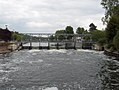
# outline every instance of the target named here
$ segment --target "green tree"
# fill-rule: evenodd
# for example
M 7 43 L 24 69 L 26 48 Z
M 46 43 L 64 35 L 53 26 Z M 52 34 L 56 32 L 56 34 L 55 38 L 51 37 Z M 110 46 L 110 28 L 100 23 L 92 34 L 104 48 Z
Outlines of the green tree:
M 85 31 L 85 29 L 81 27 L 79 27 L 76 29 L 76 33 L 79 34 L 83 34 Z
M 48 38 L 52 41 L 55 40 L 55 36 L 52 35 Z
M 69 26 L 67 26 L 65 30 L 66 30 L 66 34 L 74 34 L 73 27 Z
M 12 32 L 12 40 L 21 41 L 23 36 L 17 32 Z
M 103 22 L 108 22 L 110 17 L 117 11 L 114 11 L 118 9 L 116 9 L 118 5 L 119 8 L 119 0 L 102 0 L 101 4 L 106 11 L 105 13 L 105 17 L 103 18 Z M 118 11 L 118 13 L 119 13 L 119 12 Z
M 66 34 L 74 34 L 73 27 L 69 26 L 67 26 L 65 30 L 66 32 Z M 72 35 L 68 35 L 67 38 L 68 39 L 72 39 L 73 36 Z
M 90 27 L 89 30 L 91 32 L 97 30 L 96 28 L 98 27 L 96 26 L 92 23 L 88 26 Z
M 61 40 L 65 39 L 65 35 L 62 34 L 66 34 L 66 31 L 64 30 L 57 30 L 55 34 L 55 37 L 58 37 L 59 40 Z
M 117 51 L 119 52 L 119 30 L 113 40 L 113 43 Z
M 100 39 L 105 38 L 105 31 L 97 30 L 92 32 L 91 31 L 92 39 L 93 41 L 98 42 L 99 40 Z
M 97 43 L 98 43 L 99 46 L 104 46 L 106 43 L 106 38 L 104 37 L 102 38 L 100 38 Z
M 112 42 L 114 37 L 119 29 L 119 15 L 113 15 L 110 19 L 107 25 L 106 32 L 106 34 L 107 42 L 110 43 Z

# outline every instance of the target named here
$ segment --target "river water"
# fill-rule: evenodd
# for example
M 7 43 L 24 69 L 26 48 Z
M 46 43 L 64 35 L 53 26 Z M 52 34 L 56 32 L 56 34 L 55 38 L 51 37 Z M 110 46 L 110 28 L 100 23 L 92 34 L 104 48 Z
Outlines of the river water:
M 0 90 L 119 90 L 119 61 L 115 60 L 104 55 L 103 52 L 88 50 L 22 50 L 20 51 L 16 51 L 12 53 L 8 54 L 0 55 Z

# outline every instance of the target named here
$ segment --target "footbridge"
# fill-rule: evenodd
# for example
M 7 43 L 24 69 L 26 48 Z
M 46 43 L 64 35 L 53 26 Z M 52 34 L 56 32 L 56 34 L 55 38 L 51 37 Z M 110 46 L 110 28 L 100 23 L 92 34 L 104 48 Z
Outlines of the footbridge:
M 25 37 L 21 42 L 22 42 L 22 48 L 25 49 L 30 49 L 34 48 L 41 49 L 77 49 L 82 48 L 91 49 L 93 44 L 96 43 L 92 41 L 92 37 L 91 34 L 61 34 L 45 33 L 23 33 Z

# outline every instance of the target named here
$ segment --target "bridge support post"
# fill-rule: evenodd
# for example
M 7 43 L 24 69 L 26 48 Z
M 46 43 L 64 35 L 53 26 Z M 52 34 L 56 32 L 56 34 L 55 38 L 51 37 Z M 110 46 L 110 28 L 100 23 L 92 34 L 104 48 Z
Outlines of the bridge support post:
M 60 49 L 59 48 L 58 36 L 56 38 L 57 44 L 56 45 L 56 49 Z
M 40 44 L 41 46 L 40 42 L 41 44 L 41 39 L 40 38 L 41 38 L 39 34 L 39 48 L 40 50 L 41 48 Z
M 82 36 L 81 38 L 81 42 L 82 46 L 81 44 L 81 49 L 84 49 L 84 43 L 83 42 L 84 36 Z
M 56 48 L 57 49 L 59 50 L 59 43 L 57 41 Z
M 76 51 L 76 36 L 74 36 L 74 48 Z
M 92 49 L 92 42 L 91 44 L 92 40 L 91 35 L 90 37 L 90 42 L 89 40 L 90 49 Z
M 33 49 L 32 48 L 32 42 L 30 38 L 30 43 L 29 50 Z
M 42 49 L 41 44 L 42 39 L 42 35 L 39 34 L 39 49 Z
M 68 42 L 67 38 L 67 34 L 66 36 L 66 40 L 65 45 L 65 49 L 68 49 L 67 40 Z
M 50 38 L 48 34 L 48 51 L 50 48 Z

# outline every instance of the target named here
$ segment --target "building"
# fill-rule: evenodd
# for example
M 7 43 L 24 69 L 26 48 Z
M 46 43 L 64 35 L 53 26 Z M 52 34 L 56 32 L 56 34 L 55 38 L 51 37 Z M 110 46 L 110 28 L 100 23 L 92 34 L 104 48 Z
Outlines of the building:
M 11 41 L 12 37 L 12 32 L 9 31 L 8 28 L 4 29 L 0 28 L 0 41 L 7 41 L 5 42 L 10 41 Z

